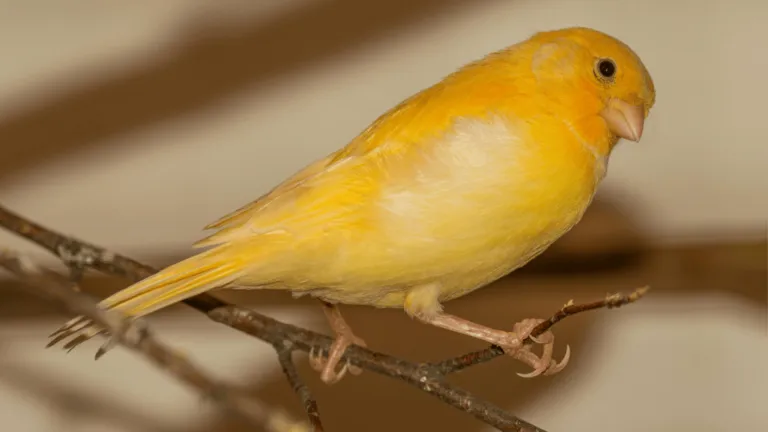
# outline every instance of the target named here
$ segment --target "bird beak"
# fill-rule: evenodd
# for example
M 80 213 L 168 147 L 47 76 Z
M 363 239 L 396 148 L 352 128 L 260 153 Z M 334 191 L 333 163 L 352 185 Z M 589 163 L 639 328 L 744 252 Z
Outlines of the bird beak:
M 640 141 L 643 131 L 645 113 L 642 105 L 632 105 L 622 100 L 613 98 L 609 100 L 606 107 L 600 114 L 605 120 L 611 132 L 619 137 L 636 142 Z

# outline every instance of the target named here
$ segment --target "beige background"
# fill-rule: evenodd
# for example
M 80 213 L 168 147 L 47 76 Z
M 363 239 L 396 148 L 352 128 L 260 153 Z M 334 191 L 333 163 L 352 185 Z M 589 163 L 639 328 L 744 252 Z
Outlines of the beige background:
M 0 0 L 0 201 L 12 209 L 61 230 L 142 259 L 185 255 L 205 224 L 260 195 L 294 170 L 346 143 L 381 112 L 464 63 L 541 30 L 574 25 L 592 26 L 623 39 L 641 55 L 655 80 L 658 97 L 641 144 L 624 143 L 612 159 L 603 195 L 625 205 L 636 224 L 654 243 L 675 244 L 764 236 L 768 214 L 768 156 L 766 110 L 768 64 L 763 53 L 768 31 L 760 19 L 768 15 L 768 4 L 754 1 L 503 0 L 489 1 L 218 0 L 108 1 Z M 527 403 L 514 405 L 517 413 L 549 430 L 696 431 L 765 430 L 768 425 L 768 349 L 763 305 L 719 292 L 693 298 L 650 300 L 643 307 L 599 316 L 589 342 L 597 353 L 572 374 Z M 88 349 L 65 355 L 40 349 L 58 319 L 45 322 L 3 322 L 0 332 L 0 420 L 19 431 L 122 431 L 181 430 L 212 418 L 212 410 L 202 408 L 195 395 L 159 374 L 135 356 L 120 350 L 95 364 Z M 206 366 L 234 379 L 246 374 L 253 383 L 275 373 L 275 363 L 265 347 L 186 313 L 169 321 L 156 320 L 164 338 L 187 350 Z M 101 417 L 60 408 L 76 398 L 112 406 L 115 415 Z M 320 323 L 319 316 L 287 307 L 262 309 L 298 323 Z M 346 391 L 343 385 L 325 391 L 324 407 L 335 418 L 344 418 L 332 395 Z M 568 291 L 540 299 L 544 312 L 568 299 Z M 500 301 L 489 293 L 462 302 L 459 307 Z M 2 244 L 35 250 L 1 232 Z M 506 376 L 509 392 L 518 392 L 519 378 Z M 378 315 L 360 310 L 361 323 Z M 501 360 L 494 370 L 518 367 Z M 595 429 L 597 419 L 611 425 Z M 429 403 L 415 396 L 413 404 Z

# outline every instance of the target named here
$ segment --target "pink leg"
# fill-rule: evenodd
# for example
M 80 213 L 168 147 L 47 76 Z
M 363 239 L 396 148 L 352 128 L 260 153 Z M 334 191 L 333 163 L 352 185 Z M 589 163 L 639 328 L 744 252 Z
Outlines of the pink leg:
M 544 320 L 538 319 L 527 319 L 515 324 L 512 332 L 508 332 L 489 328 L 455 316 L 443 313 L 439 313 L 433 316 L 416 316 L 422 321 L 429 324 L 479 339 L 500 346 L 509 355 L 535 369 L 531 373 L 518 375 L 528 378 L 540 375 L 553 375 L 563 370 L 569 361 L 570 349 L 567 345 L 565 356 L 559 364 L 552 359 L 554 340 L 554 335 L 549 331 L 535 338 L 531 336 L 532 341 L 543 345 L 543 353 L 540 357 L 530 351 L 530 345 L 526 346 L 522 343 L 529 337 L 532 330 Z
M 338 307 L 330 303 L 322 302 L 323 310 L 330 325 L 336 336 L 334 341 L 330 348 L 327 359 L 323 358 L 322 353 L 318 354 L 313 351 L 310 352 L 310 366 L 317 371 L 321 371 L 321 380 L 328 384 L 333 384 L 339 381 L 348 371 L 354 375 L 360 374 L 363 371 L 357 367 L 350 365 L 348 362 L 344 364 L 339 372 L 335 371 L 347 347 L 352 344 L 364 347 L 366 346 L 365 342 L 354 334 L 342 316 Z

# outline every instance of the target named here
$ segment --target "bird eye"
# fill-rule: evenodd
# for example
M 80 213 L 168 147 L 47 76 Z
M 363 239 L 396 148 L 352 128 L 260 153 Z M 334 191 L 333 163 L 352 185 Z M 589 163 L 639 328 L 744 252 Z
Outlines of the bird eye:
M 617 68 L 613 60 L 605 58 L 607 59 L 599 59 L 596 64 L 595 71 L 599 78 L 611 80 L 615 76 Z

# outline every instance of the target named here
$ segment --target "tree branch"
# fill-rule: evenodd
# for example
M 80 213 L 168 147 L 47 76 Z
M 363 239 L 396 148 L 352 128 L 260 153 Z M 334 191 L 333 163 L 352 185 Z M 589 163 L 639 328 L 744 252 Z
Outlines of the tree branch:
M 445 381 L 445 375 L 488 361 L 503 354 L 502 350 L 495 346 L 437 363 L 413 363 L 357 346 L 352 344 L 346 351 L 342 359 L 367 370 L 400 380 L 420 389 L 502 431 L 529 432 L 546 432 L 489 402 L 487 402 Z M 316 431 L 322 431 L 316 405 L 307 388 L 301 381 L 290 360 L 290 353 L 295 350 L 307 351 L 311 350 L 327 352 L 333 340 L 328 336 L 278 321 L 250 310 L 232 305 L 207 294 L 203 294 L 183 301 L 188 305 L 207 315 L 213 320 L 258 338 L 273 346 L 290 383 L 303 402 L 308 416 Z M 156 270 L 131 259 L 58 233 L 28 220 L 0 206 L 0 225 L 15 233 L 32 241 L 52 252 L 71 268 L 79 269 L 92 268 L 108 274 L 124 276 L 134 281 L 142 279 L 156 272 Z M 549 319 L 541 323 L 533 332 L 533 336 L 540 335 L 568 316 L 594 309 L 618 307 L 638 300 L 647 291 L 648 287 L 640 289 L 629 295 L 616 294 L 592 303 L 576 305 L 571 301 Z
M 603 300 L 581 304 L 574 304 L 572 300 L 547 320 L 543 321 L 531 331 L 531 336 L 535 337 L 544 333 L 557 323 L 570 316 L 585 312 L 604 308 L 607 309 L 616 308 L 636 301 L 646 294 L 650 287 L 646 286 L 637 289 L 628 295 L 619 293 L 607 295 Z M 460 371 L 468 367 L 486 362 L 504 354 L 503 350 L 496 346 L 490 346 L 489 348 L 431 364 L 437 372 L 444 375 Z M 531 344 L 529 339 L 526 344 Z
M 230 388 L 211 379 L 183 356 L 157 341 L 148 326 L 138 320 L 129 321 L 119 315 L 101 308 L 87 296 L 73 289 L 73 284 L 60 275 L 49 270 L 41 268 L 28 258 L 8 250 L 0 250 L 0 266 L 12 273 L 43 296 L 56 300 L 72 313 L 85 316 L 102 326 L 111 335 L 107 344 L 118 343 L 143 355 L 159 368 L 198 390 L 259 430 L 282 431 L 287 430 L 273 428 L 274 420 L 271 416 L 272 411 L 255 398 L 245 398 L 237 394 Z M 104 347 L 98 351 L 104 352 Z
M 310 390 L 300 378 L 297 370 L 292 358 L 293 350 L 292 345 L 288 342 L 284 342 L 282 349 L 278 350 L 278 360 L 289 383 L 294 392 L 299 396 L 306 413 L 314 429 L 314 432 L 323 432 L 324 430 L 321 421 L 318 408 L 317 403 L 312 396 Z

